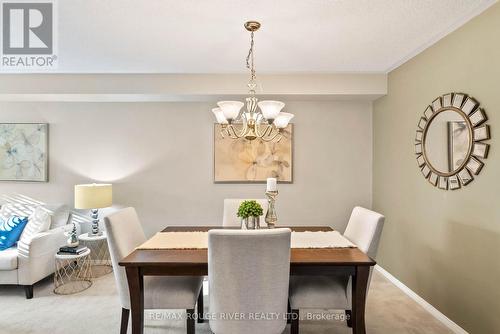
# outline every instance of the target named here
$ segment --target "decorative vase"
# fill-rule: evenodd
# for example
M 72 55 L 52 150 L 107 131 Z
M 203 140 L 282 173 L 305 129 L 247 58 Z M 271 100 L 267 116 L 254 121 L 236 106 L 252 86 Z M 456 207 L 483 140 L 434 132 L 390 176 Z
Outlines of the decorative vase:
M 248 222 L 248 218 L 241 218 L 241 229 L 243 230 L 247 229 Z
M 73 228 L 71 232 L 69 234 L 70 237 L 68 238 L 66 242 L 68 247 L 76 247 L 79 245 L 79 241 L 77 237 L 76 225 L 73 222 Z
M 66 243 L 68 247 L 77 247 L 79 245 L 79 241 L 78 240 L 75 242 L 73 241 L 71 237 L 67 239 Z
M 243 218 L 241 220 L 241 228 L 244 229 L 252 230 L 255 229 L 260 229 L 260 217 L 258 216 L 249 216 L 251 217 Z

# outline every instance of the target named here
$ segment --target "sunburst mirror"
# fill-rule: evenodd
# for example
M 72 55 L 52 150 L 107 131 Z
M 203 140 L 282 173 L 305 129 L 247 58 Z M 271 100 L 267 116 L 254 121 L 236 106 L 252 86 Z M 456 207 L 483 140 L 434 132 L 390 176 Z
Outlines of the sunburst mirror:
M 473 181 L 475 175 L 479 174 L 484 165 L 483 159 L 487 158 L 490 145 L 484 142 L 490 139 L 490 131 L 485 111 L 475 99 L 463 93 L 450 93 L 438 97 L 426 108 L 418 123 L 415 140 L 415 151 L 417 164 L 423 175 L 432 185 L 444 190 L 454 190 L 459 189 Z

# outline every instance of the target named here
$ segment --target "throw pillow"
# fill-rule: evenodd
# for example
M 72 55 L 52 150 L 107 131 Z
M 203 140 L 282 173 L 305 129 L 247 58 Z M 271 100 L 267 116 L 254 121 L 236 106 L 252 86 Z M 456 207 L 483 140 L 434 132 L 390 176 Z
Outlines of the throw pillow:
M 23 230 L 28 222 L 28 217 L 10 216 L 6 221 L 4 217 L 0 217 L 0 251 L 11 247 L 15 245 L 19 239 Z
M 51 220 L 50 229 L 52 229 L 63 226 L 67 225 L 68 223 L 69 218 L 70 214 L 70 210 L 69 206 L 62 204 L 47 204 L 43 205 L 43 207 L 48 210 L 51 217 Z
M 34 211 L 29 217 L 28 222 L 22 233 L 19 241 L 25 244 L 30 244 L 33 237 L 37 234 L 48 230 L 51 222 L 49 213 L 46 209 L 41 206 L 37 206 Z

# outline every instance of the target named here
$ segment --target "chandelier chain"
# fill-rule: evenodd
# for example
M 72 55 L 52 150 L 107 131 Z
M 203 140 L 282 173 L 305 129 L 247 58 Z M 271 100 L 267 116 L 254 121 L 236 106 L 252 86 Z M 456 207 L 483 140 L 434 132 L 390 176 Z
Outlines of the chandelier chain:
M 248 54 L 246 58 L 246 66 L 251 72 L 251 78 L 250 82 L 254 84 L 256 77 L 254 65 L 254 33 L 255 32 L 251 31 L 251 39 L 250 48 Z

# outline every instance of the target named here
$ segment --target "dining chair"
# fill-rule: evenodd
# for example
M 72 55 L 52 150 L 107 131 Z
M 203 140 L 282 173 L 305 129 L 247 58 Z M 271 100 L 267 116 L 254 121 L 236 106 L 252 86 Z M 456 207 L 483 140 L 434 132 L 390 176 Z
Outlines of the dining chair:
M 352 327 L 352 323 L 350 320 L 352 314 L 351 291 L 352 286 L 351 277 L 348 273 L 344 273 L 340 270 L 338 274 L 327 276 L 292 276 L 290 279 L 290 291 L 289 298 L 292 311 L 292 319 L 291 334 L 298 334 L 299 330 L 299 310 L 304 309 L 341 309 L 346 311 L 347 326 Z M 357 246 L 363 252 L 375 260 L 384 223 L 385 217 L 379 213 L 360 207 L 355 207 L 352 212 L 344 236 Z M 368 284 L 370 283 L 372 267 L 370 273 Z
M 287 304 L 289 280 L 290 260 L 290 246 L 291 230 L 286 228 L 268 230 L 209 230 L 208 243 L 209 306 L 211 317 L 209 322 L 211 330 L 216 334 L 275 334 L 282 333 L 286 325 Z M 266 319 L 261 315 L 276 315 L 271 319 Z
M 122 309 L 120 334 L 126 334 L 130 310 L 130 300 L 128 283 L 124 267 L 119 266 L 119 262 L 126 256 L 132 252 L 135 248 L 145 242 L 146 238 L 137 214 L 134 208 L 129 207 L 109 215 L 104 218 L 108 242 L 116 284 L 118 289 Z M 186 309 L 187 313 L 187 334 L 195 334 L 194 308 L 198 298 L 203 298 L 202 285 L 202 277 L 166 277 L 144 276 L 144 309 Z M 203 311 L 199 306 L 203 304 L 198 302 L 198 320 Z
M 231 227 L 237 226 L 238 228 L 241 224 L 240 218 L 237 216 L 238 208 L 242 202 L 249 199 L 224 199 L 223 225 L 223 227 Z M 261 227 L 264 223 L 264 217 L 267 211 L 268 207 L 268 203 L 267 199 L 251 199 L 249 200 L 254 200 L 262 206 L 263 210 L 263 214 L 261 217 L 260 221 Z

